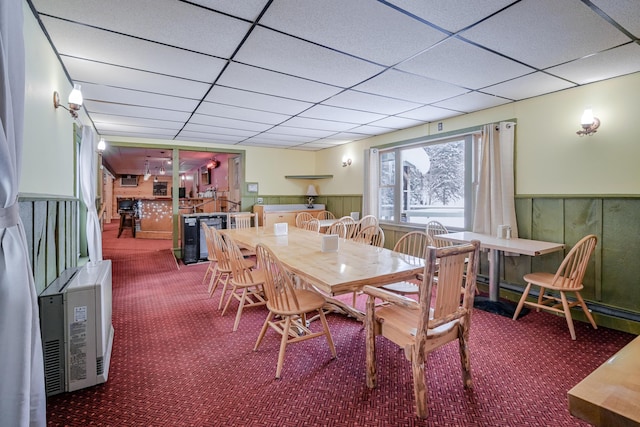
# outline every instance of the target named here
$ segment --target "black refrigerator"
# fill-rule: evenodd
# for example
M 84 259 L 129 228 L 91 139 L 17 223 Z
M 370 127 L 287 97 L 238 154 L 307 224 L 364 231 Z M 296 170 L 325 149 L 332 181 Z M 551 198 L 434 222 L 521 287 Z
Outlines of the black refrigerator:
M 217 229 L 226 229 L 228 222 L 228 213 L 200 213 L 198 214 L 188 214 L 182 216 L 182 247 L 183 263 L 188 264 L 195 263 L 201 261 L 206 261 L 208 254 L 205 237 L 201 224 L 206 223 L 209 227 L 213 227 Z

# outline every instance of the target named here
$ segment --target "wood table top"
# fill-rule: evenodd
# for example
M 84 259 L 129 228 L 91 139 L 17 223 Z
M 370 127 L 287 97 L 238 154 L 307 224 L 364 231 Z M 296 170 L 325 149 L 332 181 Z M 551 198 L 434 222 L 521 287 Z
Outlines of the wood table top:
M 424 262 L 387 249 L 363 244 L 340 238 L 338 252 L 321 252 L 323 234 L 290 227 L 287 235 L 276 236 L 271 229 L 260 228 L 248 229 L 228 229 L 220 231 L 230 236 L 240 244 L 254 248 L 260 242 L 269 247 L 288 269 L 310 282 L 320 290 L 330 295 L 337 295 L 356 291 L 366 285 L 379 286 L 399 281 L 412 279 L 424 269 Z
M 536 256 L 561 250 L 566 246 L 561 243 L 548 242 L 528 239 L 518 238 L 505 239 L 486 234 L 465 231 L 438 235 L 438 239 L 461 243 L 473 240 L 479 240 L 483 249 L 494 249 L 502 251 L 532 256 Z

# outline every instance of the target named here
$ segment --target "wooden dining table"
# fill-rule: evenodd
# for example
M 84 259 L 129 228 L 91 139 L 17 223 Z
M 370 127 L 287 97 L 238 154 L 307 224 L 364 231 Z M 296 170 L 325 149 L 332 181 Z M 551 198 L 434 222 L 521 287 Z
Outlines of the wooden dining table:
M 347 314 L 362 320 L 363 312 L 330 297 L 361 290 L 365 285 L 379 286 L 400 281 L 415 279 L 424 270 L 424 262 L 400 253 L 388 249 L 371 246 L 345 239 L 339 239 L 339 249 L 333 252 L 322 252 L 322 244 L 323 234 L 289 226 L 287 235 L 276 235 L 271 228 L 260 227 L 248 229 L 228 229 L 220 231 L 234 239 L 237 243 L 254 248 L 260 243 L 269 247 L 288 270 L 292 272 L 300 279 L 324 294 L 331 303 Z

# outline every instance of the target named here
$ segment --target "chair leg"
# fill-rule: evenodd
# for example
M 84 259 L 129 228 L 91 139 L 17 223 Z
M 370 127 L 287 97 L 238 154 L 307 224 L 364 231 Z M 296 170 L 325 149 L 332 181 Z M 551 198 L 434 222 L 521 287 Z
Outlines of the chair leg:
M 218 309 L 220 310 L 221 309 L 224 302 L 224 298 L 226 294 L 227 289 L 229 282 L 229 273 L 225 273 L 225 278 L 221 294 L 220 298 L 219 305 Z
M 270 310 L 261 330 L 254 346 L 254 351 L 258 351 L 257 350 L 260 344 L 266 333 L 269 323 L 272 319 L 274 315 Z
M 234 295 L 237 290 L 237 287 L 233 284 L 232 284 L 230 292 L 228 296 L 222 312 L 220 316 L 224 316 L 229 305 Z
M 468 342 L 469 342 L 469 335 L 468 320 L 465 321 L 465 326 L 459 326 L 459 349 L 462 371 L 463 387 L 469 389 L 473 387 L 472 380 L 471 372 L 470 353 Z
M 242 295 L 239 304 L 234 324 L 233 331 L 237 331 L 245 303 L 248 291 L 248 288 L 244 287 Z
M 567 324 L 569 328 L 570 333 L 572 340 L 576 340 L 576 336 L 571 314 L 570 311 L 570 307 L 568 302 L 564 291 L 560 291 L 560 295 L 563 308 Z
M 413 379 L 415 404 L 416 406 L 416 415 L 420 418 L 427 418 L 427 395 L 424 365 L 424 351 L 413 346 L 412 351 L 412 360 L 411 360 Z
M 290 330 L 291 322 L 291 316 L 287 316 L 285 322 L 284 329 L 282 335 L 277 365 L 276 378 L 279 380 L 284 361 L 284 358 L 288 341 L 288 331 Z
M 376 363 L 375 331 L 374 329 L 375 315 L 375 298 L 368 296 L 367 301 L 365 325 L 366 335 L 366 381 L 368 388 L 372 389 L 376 387 L 377 382 Z
M 523 307 L 530 290 L 531 286 L 531 283 L 528 283 L 519 301 L 516 309 L 514 313 L 513 320 L 517 320 L 518 317 Z M 541 291 L 542 293 L 542 288 Z
M 576 297 L 580 304 L 585 314 L 585 315 L 595 330 L 596 328 L 597 330 L 597 326 L 594 319 L 593 319 L 592 315 L 581 296 L 580 292 L 575 292 Z
M 337 358 L 337 355 L 335 347 L 329 328 L 326 318 L 326 317 L 322 308 L 318 309 L 318 310 L 321 321 L 323 325 L 324 332 L 333 358 Z

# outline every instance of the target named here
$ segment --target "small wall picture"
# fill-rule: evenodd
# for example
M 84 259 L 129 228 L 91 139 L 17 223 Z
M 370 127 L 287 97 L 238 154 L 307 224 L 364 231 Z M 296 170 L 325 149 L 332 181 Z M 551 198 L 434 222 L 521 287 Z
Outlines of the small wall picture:
M 259 190 L 258 183 L 247 183 L 247 192 L 250 193 L 258 193 L 258 188 Z

